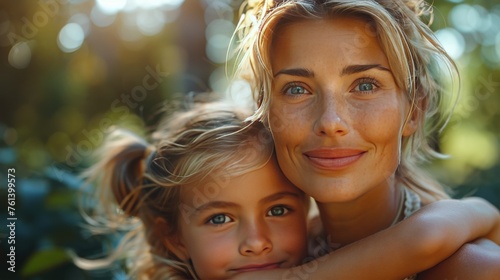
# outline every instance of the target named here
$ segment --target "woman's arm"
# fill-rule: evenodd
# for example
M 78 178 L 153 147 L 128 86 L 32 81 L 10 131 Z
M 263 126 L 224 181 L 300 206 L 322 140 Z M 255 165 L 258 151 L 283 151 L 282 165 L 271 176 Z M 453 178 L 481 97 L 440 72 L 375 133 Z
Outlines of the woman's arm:
M 496 208 L 481 198 L 469 198 L 462 200 L 445 200 L 436 202 L 424 207 L 409 218 L 392 227 L 339 249 L 327 255 L 294 268 L 270 270 L 241 274 L 235 279 L 281 279 L 285 280 L 321 279 L 337 277 L 341 279 L 402 279 L 407 276 L 427 269 L 439 263 L 450 256 L 465 243 L 481 237 L 488 237 L 496 243 L 500 243 L 500 213 Z
M 473 242 L 464 244 L 461 248 L 450 257 L 427 271 L 418 274 L 418 280 L 433 279 L 469 279 L 494 280 L 499 279 L 500 271 L 500 246 L 488 239 L 479 239 Z

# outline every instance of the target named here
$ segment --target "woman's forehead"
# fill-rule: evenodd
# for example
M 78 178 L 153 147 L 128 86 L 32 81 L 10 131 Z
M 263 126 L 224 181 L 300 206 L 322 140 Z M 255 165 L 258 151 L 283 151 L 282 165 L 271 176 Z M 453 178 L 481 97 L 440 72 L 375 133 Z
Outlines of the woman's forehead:
M 277 68 L 313 65 L 317 65 L 327 60 L 335 60 L 335 65 L 348 64 L 379 64 L 389 69 L 389 65 L 385 53 L 377 37 L 372 34 L 366 26 L 366 22 L 356 18 L 349 18 L 343 17 L 338 19 L 316 20 L 310 20 L 287 25 L 282 27 L 276 34 L 271 47 L 271 61 L 274 75 L 278 70 Z

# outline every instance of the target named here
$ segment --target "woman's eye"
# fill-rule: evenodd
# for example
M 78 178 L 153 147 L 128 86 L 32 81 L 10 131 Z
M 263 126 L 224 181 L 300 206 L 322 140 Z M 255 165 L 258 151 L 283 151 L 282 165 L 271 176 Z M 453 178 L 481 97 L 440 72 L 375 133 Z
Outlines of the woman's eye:
M 282 216 L 288 213 L 289 211 L 290 210 L 286 207 L 282 206 L 275 206 L 268 211 L 267 215 L 270 216 Z
M 368 92 L 369 93 L 375 91 L 378 87 L 376 82 L 372 79 L 365 79 L 360 81 L 359 81 L 355 88 L 353 89 L 357 92 L 364 92 L 364 93 Z
M 208 223 L 216 225 L 219 225 L 227 223 L 231 221 L 231 219 L 226 215 L 222 214 L 218 214 L 213 216 L 208 220 Z
M 372 91 L 374 89 L 374 85 L 371 83 L 362 83 L 358 85 L 358 90 L 361 91 Z
M 292 95 L 297 95 L 308 94 L 309 92 L 304 86 L 298 85 L 293 85 L 293 84 L 286 88 L 284 92 L 287 94 Z

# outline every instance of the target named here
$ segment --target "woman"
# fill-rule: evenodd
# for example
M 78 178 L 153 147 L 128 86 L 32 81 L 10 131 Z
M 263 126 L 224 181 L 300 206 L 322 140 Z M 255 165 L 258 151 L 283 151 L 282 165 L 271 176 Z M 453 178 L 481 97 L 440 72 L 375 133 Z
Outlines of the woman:
M 289 180 L 317 201 L 324 230 L 321 236 L 329 241 L 330 249 L 347 245 L 394 225 L 424 205 L 448 197 L 441 185 L 417 167 L 418 162 L 442 156 L 430 147 L 428 138 L 441 122 L 438 110 L 443 93 L 431 68 L 435 65 L 445 65 L 452 79 L 456 69 L 455 65 L 435 38 L 430 29 L 420 20 L 420 16 L 431 15 L 431 10 L 424 1 L 410 0 L 367 0 L 353 1 L 298 0 L 294 1 L 268 1 L 249 7 L 240 28 L 244 35 L 241 46 L 240 69 L 252 69 L 250 75 L 254 94 L 259 106 L 253 120 L 263 120 L 270 128 L 274 137 L 278 161 L 282 170 Z M 486 241 L 464 247 L 450 263 L 478 261 L 479 257 L 484 259 L 480 267 L 499 269 L 498 245 Z M 494 269 L 459 268 L 445 264 L 434 271 L 426 272 L 429 277 L 467 275 L 474 277 L 496 277 Z

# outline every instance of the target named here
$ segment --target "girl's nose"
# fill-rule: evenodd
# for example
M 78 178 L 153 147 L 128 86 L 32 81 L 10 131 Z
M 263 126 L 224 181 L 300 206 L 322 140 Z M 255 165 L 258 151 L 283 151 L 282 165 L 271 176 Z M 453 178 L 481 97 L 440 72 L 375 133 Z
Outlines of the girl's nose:
M 258 255 L 268 253 L 272 251 L 273 247 L 269 232 L 265 223 L 258 224 L 253 221 L 251 225 L 246 226 L 241 229 L 239 250 L 240 254 L 245 256 Z

